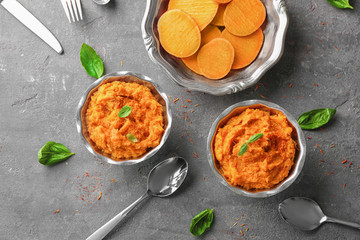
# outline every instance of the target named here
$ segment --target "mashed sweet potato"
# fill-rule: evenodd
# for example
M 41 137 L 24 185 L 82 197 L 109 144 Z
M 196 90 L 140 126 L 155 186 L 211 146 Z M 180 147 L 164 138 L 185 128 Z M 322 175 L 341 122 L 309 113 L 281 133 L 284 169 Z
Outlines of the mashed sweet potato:
M 248 108 L 240 113 L 228 119 L 226 123 L 218 129 L 213 144 L 213 150 L 217 163 L 218 169 L 225 178 L 231 185 L 249 190 L 253 190 L 268 189 L 279 183 L 287 177 L 294 163 L 294 157 L 296 152 L 295 143 L 292 137 L 293 130 L 284 114 L 278 111 L 272 111 L 264 107 L 259 109 Z M 263 137 L 253 143 L 249 143 L 247 152 L 241 156 L 237 156 L 242 145 L 252 136 L 258 133 L 263 133 Z
M 159 145 L 164 131 L 164 126 L 163 107 L 156 99 L 149 88 L 140 84 L 132 82 L 113 81 L 108 83 L 103 84 L 92 94 L 86 110 L 86 126 L 89 137 L 96 147 L 115 160 L 123 160 L 137 158 L 143 155 L 151 149 Z M 118 116 L 120 110 L 126 105 L 132 108 L 131 114 L 123 119 Z M 135 136 L 138 142 L 132 142 L 126 137 L 129 133 Z

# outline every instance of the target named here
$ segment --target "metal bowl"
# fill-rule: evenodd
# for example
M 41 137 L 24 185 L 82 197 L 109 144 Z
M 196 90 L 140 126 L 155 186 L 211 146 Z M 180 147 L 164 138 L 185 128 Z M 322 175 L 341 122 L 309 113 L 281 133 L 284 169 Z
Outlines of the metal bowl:
M 147 0 L 147 4 L 142 23 L 142 34 L 145 46 L 152 61 L 162 67 L 171 78 L 178 84 L 191 90 L 205 92 L 214 95 L 222 95 L 235 93 L 243 90 L 256 84 L 266 72 L 278 62 L 282 55 L 284 47 L 285 36 L 289 21 L 284 0 L 262 0 L 267 9 L 267 17 L 262 27 L 264 35 L 264 44 L 256 60 L 246 68 L 239 70 L 233 70 L 224 78 L 220 80 L 211 80 L 195 73 L 186 67 L 181 60 L 167 53 L 161 46 L 159 42 L 159 37 L 157 29 L 157 24 L 160 17 L 167 9 L 169 0 Z
M 281 192 L 290 186 L 296 179 L 299 175 L 303 167 L 305 160 L 306 151 L 306 147 L 304 135 L 296 119 L 288 112 L 286 110 L 275 104 L 270 102 L 258 100 L 248 100 L 233 105 L 228 108 L 221 113 L 213 123 L 208 136 L 207 143 L 208 161 L 211 168 L 220 182 L 234 192 L 240 195 L 248 197 L 257 198 L 264 198 L 272 196 Z M 217 130 L 220 126 L 222 120 L 230 116 L 237 115 L 243 109 L 253 105 L 261 105 L 273 109 L 277 110 L 283 113 L 294 128 L 295 128 L 297 137 L 297 141 L 299 149 L 296 153 L 294 160 L 294 164 L 288 176 L 281 182 L 273 187 L 273 188 L 262 190 L 251 191 L 230 185 L 217 169 L 215 163 L 216 165 L 216 160 L 213 154 L 213 150 L 212 146 L 214 137 L 216 136 Z
M 76 118 L 76 122 L 77 130 L 83 142 L 88 150 L 94 155 L 102 160 L 111 164 L 120 165 L 131 165 L 139 163 L 145 161 L 151 157 L 163 146 L 169 135 L 172 123 L 172 118 L 171 111 L 169 105 L 169 101 L 167 95 L 161 91 L 157 84 L 150 78 L 144 75 L 127 71 L 121 71 L 119 72 L 111 73 L 104 76 L 100 78 L 89 86 L 82 96 L 79 103 L 77 107 Z M 96 148 L 95 144 L 90 141 L 86 136 L 88 134 L 87 129 L 84 129 L 82 124 L 84 121 L 82 110 L 86 105 L 89 94 L 92 94 L 93 90 L 105 81 L 109 82 L 113 81 L 117 81 L 136 82 L 140 84 L 145 85 L 150 88 L 151 91 L 155 97 L 158 97 L 165 108 L 166 112 L 164 115 L 165 123 L 166 127 L 159 145 L 148 152 L 144 155 L 139 158 L 119 161 L 115 161 L 108 156 L 104 154 L 98 149 Z M 124 79 L 125 76 L 129 78 Z

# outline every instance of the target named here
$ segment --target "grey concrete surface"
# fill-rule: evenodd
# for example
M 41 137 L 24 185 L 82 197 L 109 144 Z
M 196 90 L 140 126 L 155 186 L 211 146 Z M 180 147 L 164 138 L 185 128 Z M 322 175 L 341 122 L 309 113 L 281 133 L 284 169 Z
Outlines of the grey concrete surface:
M 339 10 L 329 5 L 325 0 L 287 1 L 290 18 L 290 23 L 284 55 L 279 63 L 266 74 L 258 88 L 252 88 L 233 95 L 217 97 L 195 92 L 189 93 L 171 81 L 164 71 L 151 62 L 144 47 L 140 29 L 140 25 L 145 8 L 145 0 L 113 0 L 108 6 L 97 6 L 91 0 L 83 1 L 84 21 L 73 24 L 68 23 L 59 0 L 54 1 L 18 0 L 44 23 L 60 40 L 66 52 L 60 57 L 0 6 L 0 206 L 0 239 L 85 239 L 95 230 L 139 197 L 145 191 L 147 174 L 154 165 L 171 154 L 181 155 L 189 161 L 190 172 L 184 185 L 174 196 L 163 199 L 150 199 L 139 207 L 108 239 L 195 239 L 188 231 L 192 217 L 205 208 L 214 208 L 215 219 L 210 230 L 198 239 L 360 239 L 360 231 L 328 223 L 312 233 L 304 233 L 284 223 L 277 213 L 277 206 L 284 199 L 294 196 L 305 196 L 317 200 L 327 214 L 346 220 L 360 222 L 360 162 L 359 158 L 360 128 L 358 121 L 360 114 L 359 97 L 360 47 L 360 1 L 351 1 L 356 10 Z M 288 189 L 280 194 L 267 199 L 251 199 L 239 196 L 222 186 L 211 172 L 206 159 L 206 138 L 213 119 L 228 106 L 237 102 L 250 99 L 262 99 L 261 95 L 287 109 L 296 117 L 303 112 L 319 107 L 332 107 L 338 110 L 333 121 L 322 130 L 305 132 L 308 151 L 301 178 Z M 104 61 L 107 73 L 122 70 L 129 70 L 145 74 L 156 80 L 170 97 L 182 100 L 191 99 L 192 103 L 186 108 L 181 108 L 181 101 L 172 104 L 174 119 L 173 129 L 165 146 L 156 156 L 144 164 L 128 167 L 113 166 L 99 161 L 89 153 L 81 142 L 75 128 L 75 109 L 82 93 L 94 80 L 85 73 L 79 61 L 79 51 L 83 41 L 93 46 Z M 52 167 L 43 166 L 37 162 L 37 151 L 49 140 L 63 143 L 77 154 L 65 162 Z M 186 111 L 190 120 L 184 121 L 183 116 Z M 315 145 L 319 145 L 324 151 L 323 156 Z M 97 201 L 100 190 L 104 195 Z M 346 164 L 342 164 L 343 159 L 349 160 Z

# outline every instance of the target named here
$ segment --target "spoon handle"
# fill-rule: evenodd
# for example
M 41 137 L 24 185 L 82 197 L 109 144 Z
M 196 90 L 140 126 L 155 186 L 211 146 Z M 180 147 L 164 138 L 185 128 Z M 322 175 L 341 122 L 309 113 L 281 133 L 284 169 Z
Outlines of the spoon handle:
M 345 221 L 330 217 L 327 217 L 326 222 L 335 223 L 341 224 L 344 225 L 355 228 L 360 230 L 360 224 L 352 222 Z
M 151 196 L 147 192 L 143 195 L 133 203 L 117 215 L 101 227 L 85 240 L 100 240 L 104 238 L 107 234 L 111 232 L 111 230 L 115 228 L 134 208 L 141 202 Z

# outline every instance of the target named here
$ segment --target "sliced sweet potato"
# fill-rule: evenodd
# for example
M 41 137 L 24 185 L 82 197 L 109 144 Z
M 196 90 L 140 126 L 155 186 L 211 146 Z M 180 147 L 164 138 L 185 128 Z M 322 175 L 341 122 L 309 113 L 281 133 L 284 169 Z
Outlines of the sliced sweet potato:
M 224 24 L 227 30 L 231 33 L 238 36 L 246 36 L 251 34 L 257 30 L 263 23 L 266 17 L 266 10 L 264 4 L 259 0 L 232 0 L 227 6 L 225 10 L 223 20 L 224 20 Z
M 190 15 L 196 22 L 201 30 L 202 30 L 212 21 L 216 14 L 218 9 L 218 3 L 217 3 L 212 0 L 170 0 L 168 6 L 168 10 L 176 9 L 180 9 L 184 11 Z
M 221 36 L 221 32 L 218 27 L 212 25 L 208 25 L 202 32 L 201 30 L 201 46 L 205 45 L 207 43 L 216 38 L 219 38 Z
M 231 43 L 234 48 L 235 52 L 235 56 L 233 66 L 232 64 L 232 69 L 238 69 L 243 68 L 247 66 L 255 60 L 259 53 L 262 47 L 264 38 L 262 30 L 260 28 L 250 35 L 242 37 L 236 36 L 232 34 L 226 29 L 222 32 L 221 37 L 227 39 Z
M 219 38 L 221 35 L 221 31 L 215 26 L 209 25 L 202 31 L 201 32 L 201 46 L 205 45 L 207 43 L 216 38 Z M 199 74 L 201 74 L 201 72 L 197 64 L 197 53 L 189 57 L 185 58 L 182 58 L 182 60 L 186 66 L 196 73 Z
M 225 4 L 230 2 L 231 1 L 233 0 L 213 0 L 216 2 L 220 4 Z
M 225 4 L 220 4 L 218 8 L 217 14 L 215 16 L 211 23 L 212 24 L 218 26 L 224 26 L 224 23 L 223 18 L 225 10 L 227 5 Z
M 201 71 L 198 66 L 197 59 L 198 52 L 193 55 L 189 57 L 185 58 L 183 58 L 181 59 L 186 66 L 194 72 L 198 74 L 202 75 Z
M 234 59 L 234 49 L 231 43 L 227 40 L 223 38 L 216 38 L 211 41 L 200 48 L 197 58 L 198 66 L 200 70 L 204 76 L 210 79 L 220 79 L 226 76 L 230 72 Z
M 169 53 L 177 57 L 188 57 L 196 53 L 200 46 L 201 40 L 201 36 L 199 28 L 194 20 L 190 16 L 190 15 L 179 9 L 175 9 L 166 12 L 161 16 L 158 22 L 158 29 L 160 42 L 163 48 Z

